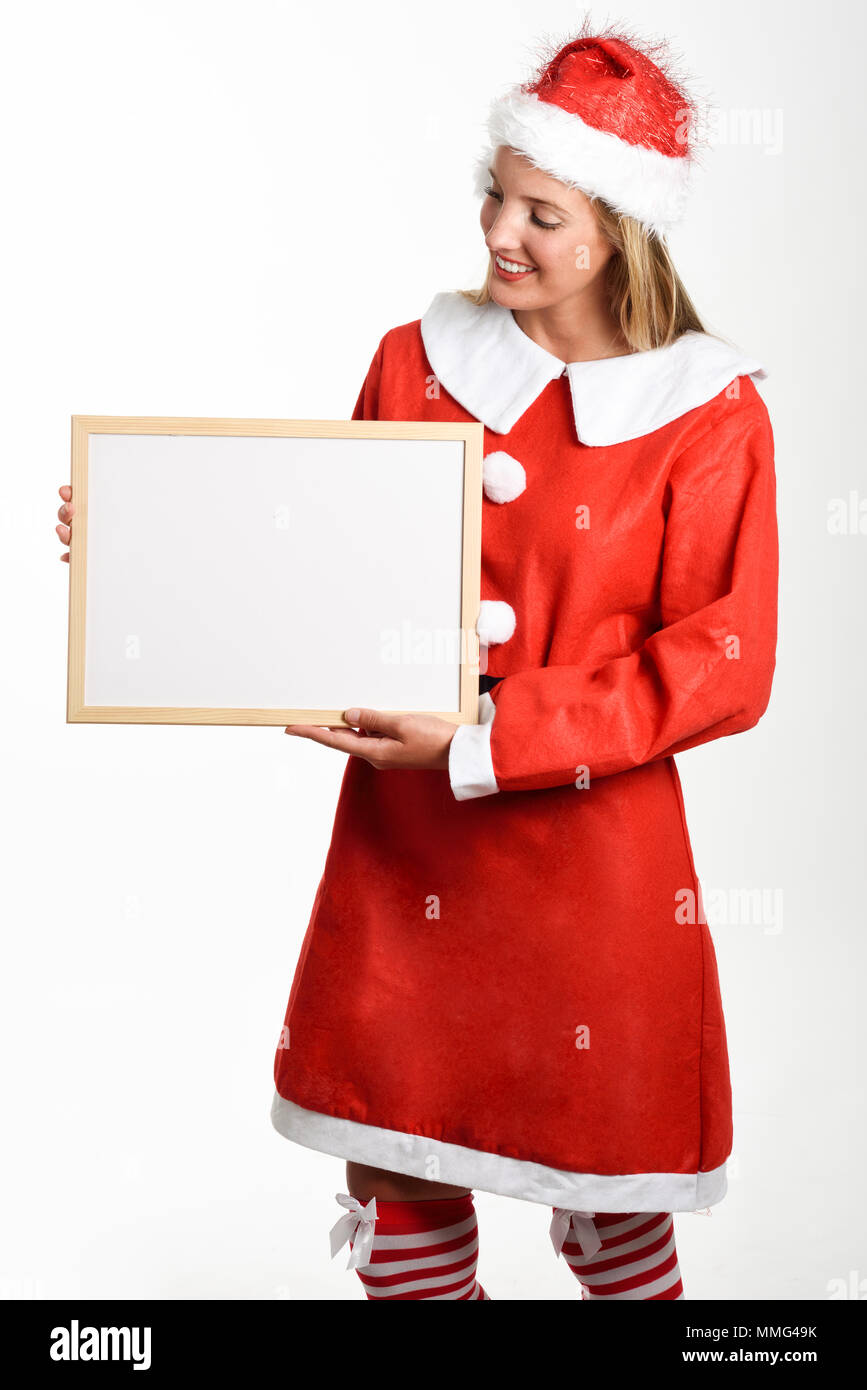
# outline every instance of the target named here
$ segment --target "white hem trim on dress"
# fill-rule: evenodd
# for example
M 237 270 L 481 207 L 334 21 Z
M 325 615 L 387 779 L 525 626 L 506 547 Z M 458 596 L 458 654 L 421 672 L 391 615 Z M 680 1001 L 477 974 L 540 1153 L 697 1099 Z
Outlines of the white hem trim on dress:
M 648 1173 L 605 1175 L 560 1170 L 399 1131 L 389 1130 L 305 1109 L 275 1092 L 271 1109 L 271 1123 L 281 1135 L 308 1148 L 356 1162 L 430 1180 L 432 1158 L 438 1159 L 436 1181 L 563 1208 L 611 1212 L 694 1211 L 717 1204 L 727 1194 L 726 1161 L 714 1170 L 691 1173 Z

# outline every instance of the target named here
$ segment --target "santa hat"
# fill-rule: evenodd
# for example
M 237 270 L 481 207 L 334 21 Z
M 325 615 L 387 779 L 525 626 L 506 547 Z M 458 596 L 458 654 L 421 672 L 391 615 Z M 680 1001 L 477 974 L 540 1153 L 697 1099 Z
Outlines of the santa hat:
M 493 100 L 486 125 L 491 145 L 475 162 L 475 190 L 480 196 L 491 181 L 488 169 L 497 145 L 510 146 L 526 157 L 537 168 L 590 195 L 597 195 L 616 211 L 638 220 L 651 234 L 662 237 L 682 215 L 691 184 L 706 117 L 698 97 L 687 92 L 685 81 L 674 77 L 674 61 L 664 41 L 641 45 L 622 31 L 588 34 L 586 20 L 581 32 L 544 60 L 535 77 Z

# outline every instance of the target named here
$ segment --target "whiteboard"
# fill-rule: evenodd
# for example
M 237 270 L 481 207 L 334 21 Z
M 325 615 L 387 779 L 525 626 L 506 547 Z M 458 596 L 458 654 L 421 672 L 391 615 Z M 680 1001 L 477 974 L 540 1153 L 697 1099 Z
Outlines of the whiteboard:
M 459 723 L 477 719 L 478 641 L 475 632 L 480 586 L 482 425 L 431 422 L 214 420 L 73 416 L 72 488 L 75 512 L 70 549 L 70 630 L 67 714 L 69 722 L 343 723 L 342 710 L 354 705 L 391 711 L 435 713 Z

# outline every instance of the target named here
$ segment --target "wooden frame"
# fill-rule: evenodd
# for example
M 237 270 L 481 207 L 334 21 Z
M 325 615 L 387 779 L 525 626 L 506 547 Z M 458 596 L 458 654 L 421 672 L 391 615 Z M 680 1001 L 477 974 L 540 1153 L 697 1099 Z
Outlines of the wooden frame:
M 431 532 L 429 546 L 425 549 L 428 533 L 419 527 L 419 512 L 404 512 L 401 525 L 411 516 L 400 543 L 401 526 L 385 526 L 378 539 L 376 560 L 380 559 L 389 537 L 395 536 L 395 547 L 410 545 L 410 534 L 425 541 L 415 552 L 435 556 L 437 565 L 453 565 L 452 546 L 460 560 L 460 576 L 454 576 L 454 589 L 442 584 L 442 609 L 448 609 L 447 591 L 459 598 L 460 658 L 452 675 L 446 670 L 430 677 L 431 688 L 455 688 L 454 708 L 424 709 L 456 724 L 477 722 L 478 701 L 479 643 L 475 625 L 479 612 L 481 547 L 483 425 L 476 423 L 243 419 L 178 417 L 72 416 L 72 496 L 75 509 L 70 546 L 69 636 L 67 702 L 67 722 L 286 725 L 292 723 L 313 723 L 321 725 L 345 725 L 342 712 L 350 702 L 385 709 L 384 705 L 365 699 L 363 689 L 356 690 L 341 707 L 317 707 L 313 700 L 305 707 L 275 707 L 267 699 L 257 706 L 186 703 L 182 700 L 156 704 L 139 697 L 138 704 L 116 699 L 87 703 L 85 685 L 113 689 L 116 684 L 134 692 L 135 682 L 154 677 L 156 670 L 155 662 L 143 673 L 124 666 L 119 653 L 123 623 L 128 611 L 146 611 L 132 604 L 112 626 L 100 614 L 98 583 L 110 604 L 114 592 L 112 575 L 121 579 L 117 591 L 130 584 L 140 584 L 146 602 L 160 593 L 161 573 L 153 550 L 147 550 L 148 532 L 159 528 L 153 517 L 170 526 L 179 520 L 175 513 L 175 483 L 193 486 L 189 480 L 226 476 L 233 452 L 239 460 L 243 453 L 231 444 L 238 436 L 246 439 L 244 487 L 231 492 L 230 499 L 218 492 L 225 536 L 213 536 L 213 546 L 227 546 L 242 537 L 248 543 L 251 537 L 239 528 L 233 533 L 234 512 L 227 518 L 228 499 L 239 514 L 238 500 L 243 497 L 247 503 L 258 478 L 267 476 L 271 487 L 275 476 L 293 479 L 297 490 L 299 485 L 320 487 L 319 503 L 305 502 L 317 528 L 325 525 L 323 506 L 337 511 L 336 497 L 355 498 L 356 507 L 362 494 L 357 485 L 357 472 L 344 469 L 343 480 L 350 479 L 350 487 L 336 493 L 322 491 L 326 465 L 332 468 L 337 479 L 350 454 L 343 446 L 327 451 L 321 443 L 304 446 L 313 456 L 313 465 L 304 460 L 304 448 L 282 449 L 273 445 L 254 444 L 252 440 L 352 441 L 402 441 L 410 443 L 410 452 L 358 450 L 359 458 L 353 466 L 370 465 L 369 482 L 363 495 L 378 489 L 379 504 L 391 505 L 393 486 L 384 504 L 385 474 L 391 469 L 392 484 L 399 475 L 402 487 L 404 480 L 433 479 L 442 493 L 441 507 L 431 506 L 432 525 L 439 525 L 442 544 L 438 545 Z M 258 545 L 246 554 L 253 560 L 248 569 L 254 572 L 260 551 L 267 551 L 272 569 L 285 564 L 280 555 L 289 556 L 296 565 L 304 544 L 313 545 L 305 528 L 293 517 L 293 542 L 297 552 L 274 550 L 281 545 L 262 531 L 255 536 Z M 182 678 L 195 685 L 204 667 L 195 660 L 197 628 L 191 642 L 183 641 L 173 649 L 182 653 L 164 682 L 170 687 L 178 675 L 178 667 L 189 666 Z M 215 684 L 236 679 L 236 650 L 228 641 L 217 655 L 224 661 Z M 165 443 L 161 456 L 151 448 L 150 457 L 154 464 L 152 480 L 140 468 L 142 458 L 147 458 L 150 436 L 181 441 L 174 444 Z M 328 660 L 340 662 L 341 634 L 332 630 L 323 635 L 322 651 L 328 650 Z M 331 617 L 340 616 L 340 605 L 335 606 L 331 571 L 324 569 L 318 574 L 320 595 L 331 594 Z M 196 526 L 187 532 L 200 547 L 207 524 L 200 489 Z M 208 655 L 204 666 L 212 669 L 215 647 L 219 647 L 222 634 L 215 640 L 213 621 L 200 650 Z M 224 566 L 219 580 L 244 579 L 240 545 L 235 555 L 236 567 Z M 434 590 L 430 570 L 419 567 L 412 580 L 425 595 Z M 132 476 L 137 479 L 134 507 L 122 512 L 117 496 L 112 504 L 105 499 L 117 488 L 129 507 Z M 185 540 L 160 552 L 172 562 L 186 563 Z M 411 448 L 413 440 L 419 444 L 447 441 L 459 447 L 455 450 Z M 94 573 L 90 626 L 88 630 L 88 555 Z M 397 665 L 405 685 L 428 678 L 404 670 L 405 663 Z M 312 661 L 304 667 L 314 685 L 322 668 Z M 390 712 L 420 712 L 415 704 L 389 707 Z M 455 507 L 460 509 L 460 535 L 456 534 L 448 518 L 456 515 Z M 177 608 L 188 618 L 194 609 L 184 604 L 181 592 Z M 249 635 L 246 626 L 237 628 L 241 648 Z M 282 653 L 292 641 L 280 631 L 279 638 Z M 99 642 L 110 652 L 100 667 Z M 390 570 L 388 597 L 398 592 Z M 312 588 L 307 596 L 310 605 L 316 604 L 316 589 Z M 338 567 L 342 562 L 342 550 L 330 557 Z M 212 448 L 200 442 L 207 439 L 224 441 Z M 257 619 L 262 585 L 255 589 Z M 173 506 L 160 512 L 159 507 L 170 496 Z M 263 528 L 264 508 L 260 507 L 257 524 Z M 158 630 L 162 638 L 170 625 L 164 621 Z M 101 629 L 112 631 L 109 643 L 100 634 Z M 164 584 L 160 600 L 165 606 L 168 589 Z M 151 653 L 160 643 L 148 640 L 147 647 Z M 109 464 L 110 450 L 116 450 L 116 462 Z M 343 633 L 344 638 L 354 639 L 355 629 Z M 372 681 L 382 683 L 387 677 L 372 675 Z M 405 467 L 409 457 L 419 468 Z M 225 608 L 217 606 L 218 624 Z M 184 640 L 183 617 L 177 618 Z M 344 504 L 348 514 L 353 504 L 349 499 Z M 395 498 L 395 517 L 402 499 Z M 184 441 L 194 435 L 200 444 Z M 299 689 L 306 681 L 299 671 Z M 114 438 L 96 443 L 101 435 Z M 135 436 L 141 443 L 131 442 L 128 437 Z M 377 461 L 382 465 L 380 474 L 376 473 Z M 94 677 L 93 670 L 101 670 L 103 674 Z M 400 461 L 401 473 L 393 472 Z M 376 664 L 371 655 L 370 672 Z M 462 467 L 462 481 L 456 467 Z M 340 595 L 350 591 L 342 586 Z M 253 613 L 250 606 L 242 612 Z M 293 600 L 298 588 L 292 588 Z M 196 629 L 196 619 L 189 625 Z M 372 650 L 369 642 L 364 652 Z

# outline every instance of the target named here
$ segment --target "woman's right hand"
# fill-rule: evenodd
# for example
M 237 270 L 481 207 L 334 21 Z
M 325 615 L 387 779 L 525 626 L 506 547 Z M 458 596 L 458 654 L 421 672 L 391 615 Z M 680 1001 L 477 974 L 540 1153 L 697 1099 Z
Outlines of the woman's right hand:
M 62 544 L 66 546 L 70 545 L 71 527 L 71 520 L 74 513 L 74 507 L 71 501 L 72 489 L 70 485 L 62 485 L 59 489 L 59 494 L 65 503 L 60 507 L 57 513 L 61 523 L 56 526 L 56 532 Z M 69 562 L 69 551 L 60 556 L 61 561 Z

